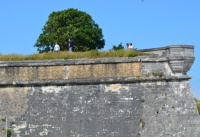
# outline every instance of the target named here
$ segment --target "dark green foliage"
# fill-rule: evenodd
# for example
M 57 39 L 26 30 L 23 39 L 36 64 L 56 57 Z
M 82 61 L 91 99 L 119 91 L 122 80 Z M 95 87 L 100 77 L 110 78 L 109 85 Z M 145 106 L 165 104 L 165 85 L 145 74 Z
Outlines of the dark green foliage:
M 39 37 L 37 40 L 36 44 L 34 45 L 40 53 L 45 52 L 52 51 L 54 46 L 56 42 L 60 45 L 61 51 L 65 50 L 69 50 L 68 49 L 67 43 L 69 38 L 72 39 L 75 51 L 84 51 L 100 49 L 104 47 L 105 41 L 103 38 L 102 31 L 98 26 L 93 20 L 91 16 L 84 12 L 80 11 L 76 9 L 71 8 L 66 10 L 56 12 L 52 12 L 49 16 L 48 20 L 42 29 L 43 33 L 39 35 Z
M 11 130 L 9 129 L 7 129 L 7 137 L 11 137 Z
M 117 50 L 123 50 L 124 48 L 124 47 L 121 42 L 118 46 L 113 45 L 113 46 L 112 50 L 116 51 Z

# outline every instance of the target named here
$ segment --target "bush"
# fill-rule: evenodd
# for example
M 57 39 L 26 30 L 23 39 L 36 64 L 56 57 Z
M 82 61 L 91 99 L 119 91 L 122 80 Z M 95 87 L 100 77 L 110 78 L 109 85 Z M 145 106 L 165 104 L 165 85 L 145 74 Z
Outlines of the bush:
M 112 50 L 116 51 L 117 50 L 123 50 L 124 48 L 124 47 L 121 42 L 118 46 L 113 45 L 113 46 Z
M 7 129 L 7 137 L 11 137 L 11 130 L 9 129 Z

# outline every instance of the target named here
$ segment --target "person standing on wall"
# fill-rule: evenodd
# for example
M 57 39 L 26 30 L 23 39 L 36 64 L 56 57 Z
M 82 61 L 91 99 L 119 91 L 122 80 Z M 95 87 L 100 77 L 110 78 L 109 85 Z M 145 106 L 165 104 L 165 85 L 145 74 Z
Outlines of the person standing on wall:
M 126 48 L 128 51 L 129 47 L 129 43 L 126 43 L 127 48 Z
M 68 47 L 68 50 L 71 51 L 72 51 L 73 46 L 72 41 L 71 39 L 68 39 L 68 45 L 67 43 Z
M 59 52 L 60 48 L 60 46 L 56 43 L 54 47 L 54 51 L 57 52 Z
M 133 50 L 134 48 L 131 42 L 128 47 L 129 50 Z

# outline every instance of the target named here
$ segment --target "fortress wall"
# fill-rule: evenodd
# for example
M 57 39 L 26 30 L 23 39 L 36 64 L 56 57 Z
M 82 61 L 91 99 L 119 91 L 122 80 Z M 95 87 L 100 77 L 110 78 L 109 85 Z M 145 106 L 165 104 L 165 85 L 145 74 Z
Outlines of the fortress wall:
M 161 136 L 170 137 L 174 136 L 179 137 L 200 137 L 200 126 L 199 117 L 189 83 L 190 76 L 185 75 L 190 68 L 194 60 L 193 50 L 194 46 L 183 46 L 170 46 L 162 48 L 143 50 L 145 52 L 152 53 L 147 56 L 142 56 L 131 58 L 114 58 L 92 59 L 62 60 L 9 62 L 0 62 L 0 113 L 3 119 L 7 118 L 7 126 L 12 129 L 12 136 L 29 137 L 39 136 L 58 137 L 68 137 L 73 136 L 78 137 L 123 137 L 159 137 Z M 180 49 L 181 57 L 171 52 L 173 48 Z M 0 124 L 1 129 L 6 126 L 3 120 Z M 3 129 L 1 135 L 6 134 Z

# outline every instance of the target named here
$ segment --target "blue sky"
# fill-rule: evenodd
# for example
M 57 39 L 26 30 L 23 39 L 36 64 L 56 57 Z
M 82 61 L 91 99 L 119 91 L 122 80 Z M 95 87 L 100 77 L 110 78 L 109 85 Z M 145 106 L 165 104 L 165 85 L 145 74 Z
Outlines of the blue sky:
M 141 49 L 161 47 L 176 44 L 186 44 L 195 46 L 195 61 L 188 74 L 192 76 L 190 83 L 194 97 L 200 98 L 200 43 L 200 0 L 114 0 L 41 0 L 0 0 L 0 35 L 1 43 L 0 54 L 21 54 L 25 55 L 37 53 L 37 49 L 33 47 L 50 13 L 56 11 L 64 10 L 70 8 L 75 8 L 91 15 L 93 19 L 103 31 L 104 38 L 106 42 L 104 49 L 105 50 L 111 49 L 113 45 L 117 45 L 122 42 L 123 45 L 128 42 L 132 42 L 135 48 Z

